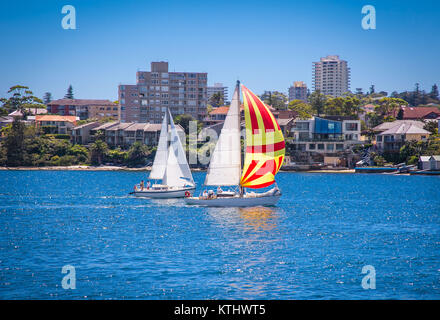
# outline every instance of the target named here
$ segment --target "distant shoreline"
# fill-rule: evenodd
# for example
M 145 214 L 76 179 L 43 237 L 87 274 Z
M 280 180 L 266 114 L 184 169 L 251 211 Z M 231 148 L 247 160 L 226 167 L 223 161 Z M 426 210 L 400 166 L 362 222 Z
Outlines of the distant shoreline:
M 17 167 L 0 167 L 0 170 L 17 171 L 24 171 L 28 170 L 37 171 L 150 171 L 151 167 L 132 168 L 120 166 L 83 166 L 79 165 L 77 166 L 56 166 L 34 167 L 25 167 L 21 166 Z
M 0 170 L 7 171 L 27 171 L 25 170 L 34 171 L 150 171 L 151 167 L 130 168 L 123 166 L 84 166 L 78 165 L 76 166 L 57 166 L 35 167 L 25 167 L 21 166 L 17 167 L 0 167 Z M 355 169 L 340 169 L 306 170 L 302 171 L 282 170 L 281 168 L 280 172 L 285 172 L 308 173 L 355 173 Z M 195 168 L 190 171 L 206 171 L 206 169 L 202 169 Z

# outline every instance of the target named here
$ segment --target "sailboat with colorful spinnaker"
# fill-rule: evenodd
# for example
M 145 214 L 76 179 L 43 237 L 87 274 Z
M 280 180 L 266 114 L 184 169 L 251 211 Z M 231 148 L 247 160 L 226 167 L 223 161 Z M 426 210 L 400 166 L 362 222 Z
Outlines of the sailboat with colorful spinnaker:
M 181 198 L 195 190 L 195 184 L 179 136 L 171 115 L 169 108 L 167 108 L 163 120 L 157 149 L 151 172 L 148 178 L 152 181 L 161 180 L 161 183 L 155 183 L 151 186 L 135 186 L 135 190 L 130 193 L 137 197 L 158 198 Z
M 218 140 L 212 154 L 204 185 L 213 187 L 217 186 L 217 194 L 210 193 L 199 196 L 185 196 L 185 203 L 192 205 L 227 207 L 268 206 L 275 205 L 281 196 L 281 192 L 275 182 L 275 176 L 279 170 L 284 160 L 285 150 L 285 141 L 279 125 L 268 107 L 253 93 L 241 84 L 246 128 L 246 146 L 243 167 L 241 165 L 241 139 L 240 125 L 241 121 L 240 108 L 240 84 L 238 81 L 231 104 Z M 269 187 L 274 184 L 273 188 L 265 192 L 248 191 Z M 223 191 L 221 187 L 236 187 L 235 191 Z

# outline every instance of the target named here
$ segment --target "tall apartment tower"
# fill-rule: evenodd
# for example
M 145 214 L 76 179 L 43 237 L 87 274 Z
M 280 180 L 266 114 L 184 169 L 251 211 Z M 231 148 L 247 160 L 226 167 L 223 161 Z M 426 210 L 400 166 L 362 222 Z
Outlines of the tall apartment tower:
M 224 84 L 220 83 L 214 83 L 214 86 L 208 86 L 207 89 L 207 98 L 209 102 L 209 100 L 213 94 L 218 93 L 220 93 L 222 96 L 225 103 L 228 101 L 228 87 L 222 85 Z
M 305 102 L 307 101 L 307 85 L 302 81 L 294 81 L 293 86 L 289 87 L 288 91 L 289 95 L 289 102 L 293 100 L 301 100 Z
M 347 65 L 347 61 L 343 60 L 340 60 L 338 55 L 331 55 L 321 58 L 319 62 L 313 62 L 313 81 L 314 91 L 318 90 L 322 93 L 336 97 L 340 96 L 349 90 L 350 80 L 350 69 Z
M 206 116 L 207 110 L 207 73 L 185 72 L 168 72 L 168 62 L 151 62 L 151 71 L 138 71 L 136 74 L 136 85 L 119 85 L 118 90 L 119 101 L 121 106 L 119 120 L 122 122 L 140 122 L 161 123 L 166 107 L 169 107 L 173 116 L 181 114 L 189 114 L 196 119 L 201 120 Z

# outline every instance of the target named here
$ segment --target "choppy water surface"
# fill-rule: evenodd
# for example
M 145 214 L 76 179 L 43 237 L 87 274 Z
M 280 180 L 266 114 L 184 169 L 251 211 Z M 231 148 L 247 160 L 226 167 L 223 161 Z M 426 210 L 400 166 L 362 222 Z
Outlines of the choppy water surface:
M 150 200 L 131 198 L 128 194 L 133 185 L 146 177 L 145 173 L 135 172 L 22 171 L 0 171 L 0 299 L 292 299 L 440 299 L 440 177 L 339 174 L 315 174 L 281 173 L 277 176 L 283 195 L 277 207 L 234 209 L 187 207 L 182 200 Z M 76 290 L 64 290 L 61 285 L 63 265 L 73 265 L 76 269 Z M 373 265 L 376 271 L 376 290 L 364 290 L 360 284 L 364 275 L 361 271 L 364 265 Z M 195 179 L 200 187 L 206 174 L 195 173 Z

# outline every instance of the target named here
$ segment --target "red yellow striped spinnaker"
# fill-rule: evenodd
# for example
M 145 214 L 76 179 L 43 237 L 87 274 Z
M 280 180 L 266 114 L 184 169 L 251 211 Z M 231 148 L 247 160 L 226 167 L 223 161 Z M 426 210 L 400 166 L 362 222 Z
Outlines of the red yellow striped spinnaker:
M 246 152 L 240 185 L 249 188 L 261 188 L 269 186 L 275 182 L 275 175 L 279 170 L 284 160 L 285 150 L 285 141 L 281 129 L 274 116 L 266 105 L 253 93 L 242 84 L 242 89 L 246 128 Z

